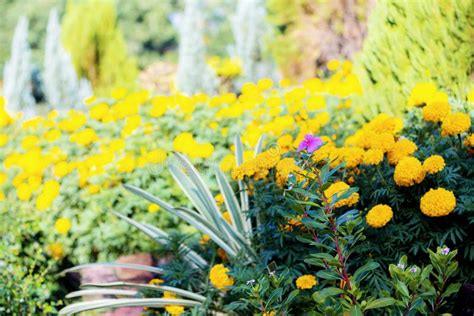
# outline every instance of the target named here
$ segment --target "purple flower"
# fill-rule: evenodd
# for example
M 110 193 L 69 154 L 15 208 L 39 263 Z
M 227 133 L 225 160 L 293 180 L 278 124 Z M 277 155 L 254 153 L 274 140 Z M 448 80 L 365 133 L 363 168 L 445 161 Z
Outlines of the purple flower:
M 446 247 L 445 247 L 441 250 L 441 254 L 446 255 L 448 255 L 450 251 L 450 248 Z
M 410 270 L 410 272 L 415 273 L 417 272 L 417 268 L 416 267 L 412 267 Z
M 405 268 L 405 265 L 401 263 L 398 263 L 397 266 L 398 268 L 403 269 Z
M 305 135 L 303 140 L 300 143 L 298 147 L 298 151 L 302 151 L 305 150 L 309 153 L 311 153 L 315 151 L 323 145 L 323 140 L 319 137 L 314 136 L 310 134 L 306 134 L 308 135 Z

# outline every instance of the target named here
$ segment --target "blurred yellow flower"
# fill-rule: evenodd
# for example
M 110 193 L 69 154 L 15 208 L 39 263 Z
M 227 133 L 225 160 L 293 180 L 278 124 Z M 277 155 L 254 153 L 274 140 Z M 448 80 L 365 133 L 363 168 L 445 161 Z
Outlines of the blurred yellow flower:
M 58 219 L 57 219 L 55 223 L 55 229 L 57 233 L 64 235 L 66 235 L 69 231 L 71 227 L 71 220 L 70 222 L 69 218 L 63 217 Z
M 160 210 L 160 206 L 156 204 L 150 204 L 148 207 L 148 212 L 153 213 L 155 213 Z

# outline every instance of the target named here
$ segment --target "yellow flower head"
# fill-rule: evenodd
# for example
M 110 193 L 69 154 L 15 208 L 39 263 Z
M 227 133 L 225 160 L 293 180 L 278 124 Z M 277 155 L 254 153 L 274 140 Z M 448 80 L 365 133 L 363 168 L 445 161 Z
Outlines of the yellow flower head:
M 314 287 L 317 283 L 316 278 L 312 275 L 305 275 L 298 277 L 296 281 L 296 285 L 298 289 L 310 289 Z
M 54 243 L 49 244 L 47 248 L 48 251 L 53 258 L 58 259 L 62 258 L 64 254 L 64 250 L 62 244 L 58 242 L 54 242 Z
M 222 264 L 217 264 L 212 267 L 209 274 L 209 278 L 212 285 L 218 289 L 225 289 L 225 287 L 232 286 L 234 283 L 234 279 L 228 275 L 229 269 L 227 268 Z
M 423 214 L 432 217 L 438 217 L 445 216 L 449 214 L 453 211 L 456 206 L 456 198 L 452 192 L 442 188 L 432 189 L 423 195 L 420 201 L 420 208 Z
M 438 155 L 432 155 L 423 162 L 423 168 L 426 172 L 430 174 L 434 174 L 439 172 L 443 170 L 445 166 L 445 163 L 444 158 Z
M 383 161 L 384 155 L 383 151 L 382 151 L 378 149 L 370 149 L 364 153 L 363 162 L 368 165 L 377 165 Z
M 453 136 L 468 131 L 471 125 L 471 120 L 468 114 L 457 112 L 448 115 L 443 119 L 442 124 L 442 136 Z
M 68 218 L 64 217 L 57 219 L 55 223 L 55 229 L 57 233 L 64 235 L 66 235 L 69 231 L 71 227 L 71 222 Z
M 179 305 L 165 305 L 165 309 L 170 315 L 174 316 L 178 316 L 184 313 L 184 307 Z M 176 298 L 176 294 L 172 292 L 166 291 L 163 294 L 163 298 L 168 299 L 174 299 Z
M 423 108 L 422 112 L 424 120 L 428 121 L 429 122 L 440 122 L 442 119 L 448 115 L 451 109 L 448 102 L 435 102 L 429 104 Z
M 395 165 L 403 158 L 412 154 L 417 150 L 417 145 L 413 142 L 405 138 L 400 138 L 395 144 L 389 152 L 388 151 L 387 157 L 390 164 Z
M 392 219 L 393 215 L 393 213 L 391 207 L 387 205 L 381 204 L 380 204 L 371 208 L 371 210 L 367 213 L 366 218 L 367 224 L 372 227 L 376 228 L 380 228 L 384 226 Z
M 421 183 L 425 176 L 425 172 L 420 161 L 413 157 L 403 157 L 400 161 L 395 167 L 394 178 L 395 182 L 398 186 L 407 187 L 417 184 Z
M 411 93 L 408 99 L 408 105 L 411 106 L 420 106 L 425 104 L 434 96 L 437 91 L 437 87 L 432 83 L 417 83 L 411 92 Z
M 474 134 L 470 134 L 465 137 L 464 142 L 463 142 L 466 147 L 474 147 Z
M 157 278 L 155 278 L 151 280 L 148 283 L 148 284 L 153 285 L 160 285 L 164 283 L 164 280 Z
M 324 192 L 325 197 L 330 200 L 331 203 L 334 200 L 333 197 L 338 197 L 345 193 L 346 191 L 350 189 L 350 186 L 344 182 L 341 181 L 331 184 Z M 344 199 L 337 201 L 334 205 L 335 208 L 339 208 L 345 206 L 351 206 L 357 203 L 359 199 L 359 193 L 355 192 L 348 197 Z
M 160 210 L 160 206 L 156 204 L 150 204 L 148 207 L 148 212 L 153 213 L 155 213 Z

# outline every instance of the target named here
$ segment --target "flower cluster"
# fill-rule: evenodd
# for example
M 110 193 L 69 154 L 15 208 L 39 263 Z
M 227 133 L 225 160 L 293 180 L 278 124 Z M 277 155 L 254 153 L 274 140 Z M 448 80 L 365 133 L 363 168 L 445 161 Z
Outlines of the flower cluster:
M 222 264 L 215 264 L 211 269 L 209 273 L 209 279 L 212 285 L 218 289 L 225 289 L 225 288 L 233 285 L 234 283 L 234 279 L 228 275 L 229 269 L 227 268 Z
M 359 198 L 359 194 L 356 192 L 351 193 L 348 197 L 342 199 L 338 199 L 350 189 L 350 186 L 344 182 L 340 181 L 330 185 L 324 192 L 325 197 L 329 200 L 330 203 L 334 203 L 334 208 L 339 208 L 345 206 L 353 206 L 358 202 Z
M 456 206 L 456 198 L 452 192 L 442 188 L 436 189 L 431 189 L 426 193 L 423 196 L 420 201 L 420 208 L 423 214 L 432 217 L 436 217 L 445 216 L 449 214 L 453 211 Z
M 370 209 L 366 216 L 366 220 L 368 225 L 374 228 L 380 228 L 384 226 L 391 220 L 393 216 L 393 212 L 390 206 L 382 204 L 380 204 L 375 206 Z

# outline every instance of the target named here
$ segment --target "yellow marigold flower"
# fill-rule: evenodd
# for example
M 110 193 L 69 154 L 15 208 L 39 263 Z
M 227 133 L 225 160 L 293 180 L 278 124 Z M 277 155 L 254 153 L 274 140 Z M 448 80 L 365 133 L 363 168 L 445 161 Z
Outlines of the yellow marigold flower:
M 55 229 L 57 233 L 64 235 L 66 235 L 69 231 L 71 227 L 71 222 L 68 218 L 64 217 L 57 219 L 55 223 Z
M 33 135 L 29 135 L 24 137 L 21 143 L 21 147 L 26 150 L 33 148 L 39 142 L 39 138 L 37 136 Z
M 417 150 L 417 145 L 413 142 L 405 138 L 400 138 L 395 144 L 389 152 L 388 151 L 387 157 L 390 164 L 395 165 L 403 158 L 412 154 Z
M 423 196 L 420 201 L 420 208 L 423 214 L 432 217 L 438 217 L 445 216 L 449 214 L 453 211 L 456 206 L 456 198 L 452 192 L 442 188 L 437 189 L 431 189 L 426 193 Z
M 432 102 L 434 103 L 430 103 L 422 109 L 423 119 L 429 122 L 439 122 L 445 117 L 448 115 L 451 109 L 450 106 L 448 102 Z
M 442 124 L 442 136 L 453 136 L 468 131 L 471 125 L 471 120 L 468 114 L 457 112 L 448 115 L 443 119 Z
M 377 165 L 383 161 L 384 155 L 383 151 L 382 151 L 378 149 L 370 149 L 364 153 L 363 162 L 368 165 Z
M 86 146 L 98 140 L 98 137 L 94 130 L 90 128 L 87 128 L 83 130 L 75 133 L 70 136 L 70 141 L 74 143 L 76 143 L 83 146 Z
M 305 275 L 298 277 L 296 281 L 296 285 L 298 289 L 310 289 L 314 287 L 317 283 L 316 278 L 312 275 Z
M 153 285 L 160 285 L 164 283 L 164 280 L 158 278 L 154 278 L 148 282 L 148 284 Z
M 378 149 L 384 152 L 384 153 L 390 151 L 393 147 L 395 144 L 394 136 L 390 133 L 387 132 L 381 133 L 370 132 L 366 137 L 369 137 L 367 141 L 368 141 L 368 147 L 371 149 Z
M 291 149 L 293 141 L 293 137 L 291 135 L 287 134 L 285 134 L 278 138 L 277 143 L 279 147 L 280 147 L 282 151 L 287 151 Z
M 32 193 L 31 187 L 27 184 L 26 183 L 22 183 L 18 185 L 16 189 L 16 192 L 18 199 L 22 201 L 26 201 L 30 200 Z
M 54 259 L 58 259 L 62 258 L 64 254 L 64 250 L 62 244 L 58 242 L 55 242 L 48 245 L 47 249 L 50 254 Z
M 174 316 L 178 316 L 184 313 L 184 307 L 179 305 L 165 305 L 165 309 L 170 315 Z M 176 294 L 172 292 L 166 291 L 163 294 L 163 298 L 173 299 L 176 298 Z
M 44 138 L 49 142 L 53 142 L 60 138 L 61 136 L 61 131 L 57 129 L 53 129 L 48 131 L 44 134 Z
M 106 117 L 109 112 L 109 106 L 105 103 L 100 103 L 91 107 L 91 108 L 89 111 L 89 113 L 90 117 L 96 120 L 101 120 L 105 117 Z
M 222 215 L 224 219 L 227 223 L 232 224 L 232 218 L 230 212 L 226 211 L 225 211 Z
M 220 167 L 221 171 L 226 172 L 233 170 L 236 166 L 236 161 L 234 155 L 230 154 L 229 154 L 225 156 L 220 163 Z
M 5 173 L 1 172 L 0 173 L 0 185 L 4 184 L 5 183 L 7 179 L 7 175 Z
M 261 315 L 264 316 L 274 316 L 276 315 L 276 311 L 268 311 L 270 312 L 265 312 Z
M 156 204 L 150 204 L 148 207 L 148 212 L 153 213 L 155 213 L 160 210 L 160 206 Z
M 432 83 L 417 83 L 411 92 L 410 96 L 408 98 L 408 105 L 411 106 L 420 106 L 426 104 L 432 97 L 437 91 L 437 87 Z
M 208 243 L 210 239 L 210 237 L 206 234 L 204 234 L 199 241 L 200 244 L 203 245 Z
M 90 194 L 95 194 L 99 192 L 100 190 L 100 186 L 96 184 L 91 184 L 87 186 L 87 189 Z
M 341 181 L 331 184 L 324 192 L 325 197 L 331 202 L 333 202 L 333 197 L 338 197 L 345 193 L 346 191 L 350 189 L 350 186 L 344 182 Z M 348 197 L 344 199 L 337 201 L 334 205 L 335 208 L 339 208 L 345 206 L 351 206 L 357 203 L 359 199 L 359 195 L 356 191 Z
M 53 173 L 55 177 L 61 178 L 65 176 L 71 172 L 72 170 L 70 164 L 65 161 L 59 161 L 54 167 Z
M 332 71 L 337 70 L 340 66 L 341 64 L 339 60 L 335 59 L 331 59 L 327 64 L 327 66 L 328 70 Z
M 380 228 L 384 226 L 392 219 L 393 215 L 393 213 L 391 207 L 387 205 L 383 204 L 378 204 L 370 209 L 366 216 L 366 220 L 368 225 L 374 228 Z
M 466 147 L 474 147 L 474 134 L 470 134 L 465 137 L 464 142 L 463 142 Z
M 430 174 L 434 174 L 439 172 L 443 170 L 445 166 L 445 163 L 444 158 L 438 155 L 433 155 L 429 157 L 423 162 L 423 168 L 426 172 Z
M 118 171 L 126 173 L 132 172 L 135 169 L 136 165 L 136 158 L 129 154 L 126 154 L 122 159 L 118 161 L 117 166 Z
M 36 209 L 40 211 L 42 211 L 51 207 L 52 203 L 54 202 L 54 198 L 47 194 L 46 194 L 43 192 L 37 196 L 36 203 Z
M 425 176 L 425 172 L 420 161 L 416 158 L 412 157 L 403 157 L 400 161 L 395 168 L 394 177 L 395 183 L 399 186 L 408 187 L 422 182 Z
M 217 264 L 212 267 L 209 274 L 209 278 L 212 285 L 218 289 L 225 289 L 225 287 L 232 286 L 234 283 L 234 279 L 228 275 L 229 269 L 227 268 L 222 264 Z
M 354 168 L 356 167 L 363 162 L 364 156 L 364 151 L 362 148 L 356 147 L 343 147 L 342 149 L 341 147 L 341 152 L 343 159 L 346 163 L 347 168 Z
M 216 202 L 217 205 L 221 205 L 225 202 L 224 197 L 223 195 L 219 193 L 220 194 L 217 194 L 214 198 Z
M 2 134 L 4 133 L 0 134 L 0 147 L 2 147 L 6 145 L 8 141 L 8 135 L 6 134 Z

